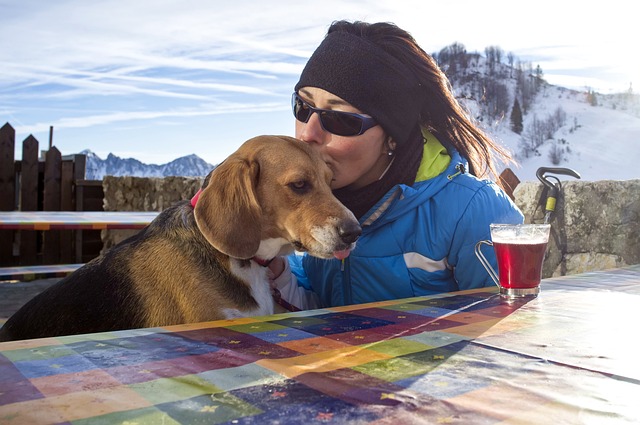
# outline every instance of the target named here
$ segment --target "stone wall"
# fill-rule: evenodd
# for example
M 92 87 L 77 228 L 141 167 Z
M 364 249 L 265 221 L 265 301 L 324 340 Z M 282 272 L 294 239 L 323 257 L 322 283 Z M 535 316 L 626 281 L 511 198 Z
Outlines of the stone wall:
M 640 263 L 640 180 L 583 182 L 574 180 L 564 182 L 551 223 L 552 227 L 544 272 L 545 277 L 580 273 L 586 271 L 599 270 Z M 108 177 L 103 179 L 104 197 L 104 210 L 109 211 L 160 211 L 177 201 L 189 199 L 199 190 L 202 179 L 179 177 L 156 178 Z M 523 212 L 527 223 L 543 223 L 544 217 L 545 187 L 538 182 L 526 182 L 518 185 L 514 192 L 515 202 Z M 136 232 L 121 230 L 117 231 L 103 231 L 103 239 L 106 249 Z
M 105 211 L 161 211 L 178 201 L 191 199 L 201 186 L 203 178 L 177 177 L 153 178 L 104 176 L 103 183 L 104 198 L 103 205 Z M 104 245 L 103 251 L 136 233 L 138 230 L 110 230 L 101 232 Z
M 562 182 L 562 190 L 557 202 L 556 213 L 552 216 L 550 241 L 543 272 L 545 277 L 566 275 L 636 264 L 640 264 L 640 180 L 628 180 L 624 181 L 599 181 L 593 182 L 571 181 Z M 526 182 L 519 184 L 514 193 L 516 203 L 525 215 L 525 223 L 543 223 L 546 192 L 543 185 L 537 182 Z

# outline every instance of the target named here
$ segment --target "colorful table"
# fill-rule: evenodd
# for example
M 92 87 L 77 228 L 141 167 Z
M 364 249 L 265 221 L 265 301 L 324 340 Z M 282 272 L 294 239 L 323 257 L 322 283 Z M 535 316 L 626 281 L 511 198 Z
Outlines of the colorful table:
M 30 230 L 81 229 L 85 230 L 120 229 L 142 229 L 152 221 L 159 213 L 155 212 L 119 212 L 85 211 L 80 212 L 72 211 L 10 211 L 8 212 L 0 212 L 0 229 Z
M 612 423 L 640 423 L 640 363 L 637 358 L 637 326 L 640 321 L 640 266 L 544 280 L 539 298 L 526 302 L 507 304 L 492 288 L 362 305 L 208 323 L 6 343 L 0 344 L 0 424 L 197 424 L 326 424 L 372 423 L 379 424 Z

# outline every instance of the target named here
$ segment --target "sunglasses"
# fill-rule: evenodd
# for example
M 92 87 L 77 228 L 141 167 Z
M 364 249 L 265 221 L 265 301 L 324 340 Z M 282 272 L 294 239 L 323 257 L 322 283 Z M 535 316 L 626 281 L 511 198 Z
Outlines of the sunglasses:
M 377 125 L 377 122 L 371 117 L 355 113 L 346 112 L 315 108 L 301 98 L 297 93 L 293 93 L 292 100 L 293 113 L 296 119 L 301 122 L 307 123 L 314 112 L 318 114 L 322 128 L 328 132 L 340 136 L 354 136 L 361 135 L 369 129 Z

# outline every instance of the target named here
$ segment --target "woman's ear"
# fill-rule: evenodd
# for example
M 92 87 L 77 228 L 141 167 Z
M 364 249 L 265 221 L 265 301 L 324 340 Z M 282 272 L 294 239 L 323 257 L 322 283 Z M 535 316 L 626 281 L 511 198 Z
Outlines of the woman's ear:
M 383 152 L 384 153 L 390 156 L 394 155 L 394 151 L 395 151 L 397 145 L 395 141 L 393 140 L 391 136 L 389 136 L 386 140 L 384 145 Z
M 260 243 L 261 233 L 261 208 L 256 195 L 256 189 L 259 172 L 259 167 L 257 163 L 237 158 L 228 158 L 213 171 L 196 204 L 194 211 L 196 222 L 200 231 L 212 246 L 223 253 L 235 258 L 247 259 L 253 257 L 257 251 Z

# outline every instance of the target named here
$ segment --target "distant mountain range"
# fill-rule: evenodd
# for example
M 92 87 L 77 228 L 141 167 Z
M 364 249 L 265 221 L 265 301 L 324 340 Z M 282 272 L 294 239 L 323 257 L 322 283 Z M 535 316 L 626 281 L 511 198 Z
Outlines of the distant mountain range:
M 79 153 L 86 155 L 86 179 L 91 180 L 102 180 L 105 175 L 118 176 L 155 177 L 180 176 L 198 177 L 205 176 L 215 167 L 194 154 L 178 158 L 168 163 L 159 165 L 153 164 L 146 164 L 136 159 L 130 158 L 121 158 L 111 153 L 110 152 L 106 159 L 99 158 L 96 154 L 89 150 L 85 150 Z

